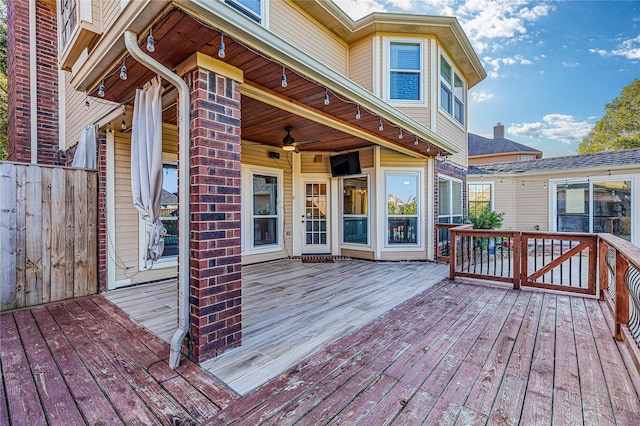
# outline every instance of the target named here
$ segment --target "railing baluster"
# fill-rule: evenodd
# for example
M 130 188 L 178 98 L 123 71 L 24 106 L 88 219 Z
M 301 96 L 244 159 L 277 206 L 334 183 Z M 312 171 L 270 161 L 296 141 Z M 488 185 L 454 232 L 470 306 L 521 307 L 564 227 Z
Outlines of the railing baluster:
M 550 252 L 551 258 L 551 262 L 553 262 L 554 258 L 554 241 L 555 240 L 551 239 L 551 247 Z M 553 270 L 553 268 L 550 272 L 550 282 L 553 283 L 554 283 Z
M 563 265 L 561 262 L 560 267 L 560 285 L 563 285 Z M 560 239 L 560 249 L 559 247 L 560 256 L 562 256 L 563 252 L 563 241 L 564 240 Z M 571 259 L 569 259 L 569 263 L 571 263 Z M 571 287 L 571 282 L 569 284 Z

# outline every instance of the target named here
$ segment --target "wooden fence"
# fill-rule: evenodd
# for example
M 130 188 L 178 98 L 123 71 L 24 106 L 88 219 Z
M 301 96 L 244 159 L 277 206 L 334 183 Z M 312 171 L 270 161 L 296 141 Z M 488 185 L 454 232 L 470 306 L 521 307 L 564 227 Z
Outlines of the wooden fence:
M 0 311 L 88 295 L 97 293 L 97 172 L 90 170 L 0 162 Z

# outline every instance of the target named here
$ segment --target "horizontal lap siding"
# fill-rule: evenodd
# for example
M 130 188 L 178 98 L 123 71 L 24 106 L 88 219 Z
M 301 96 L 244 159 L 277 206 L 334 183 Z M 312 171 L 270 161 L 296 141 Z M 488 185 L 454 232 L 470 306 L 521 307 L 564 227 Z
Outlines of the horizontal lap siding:
M 329 31 L 324 28 L 316 21 L 298 8 L 285 1 L 270 1 L 269 6 L 269 28 L 272 32 L 311 56 L 325 64 L 341 74 L 347 76 L 347 65 L 348 47 Z
M 374 66 L 373 61 L 373 37 L 369 37 L 357 42 L 349 47 L 349 78 L 373 94 L 373 70 Z
M 465 131 L 446 117 L 441 112 L 437 112 L 437 133 L 445 138 L 458 152 L 449 158 L 449 161 L 459 167 L 466 169 L 467 167 L 467 158 L 468 146 L 467 135 Z
M 139 214 L 133 205 L 133 200 L 131 186 L 131 149 L 130 134 L 115 132 L 115 139 L 115 247 L 116 281 L 130 279 L 132 284 L 174 277 L 178 274 L 175 266 L 147 271 L 139 271 L 140 248 L 139 243 Z M 163 136 L 163 147 L 176 146 L 176 142 L 171 138 L 170 134 L 176 132 L 169 127 L 163 126 L 168 131 Z
M 101 3 L 102 7 L 103 15 L 103 33 L 106 33 L 107 31 L 113 24 L 119 15 L 121 11 L 121 6 L 122 0 L 92 0 L 94 4 L 97 3 Z
M 292 171 L 290 165 L 292 161 L 290 152 L 280 152 L 280 159 L 273 159 L 269 157 L 269 152 L 274 150 L 272 146 L 260 145 L 243 141 L 242 145 L 241 160 L 243 165 L 280 169 L 283 170 L 284 210 L 284 244 L 283 249 L 279 251 L 261 254 L 243 255 L 242 260 L 243 264 L 254 263 L 283 258 L 290 255 L 292 244 L 292 210 L 293 206 L 292 201 Z M 244 232 L 248 228 L 245 225 Z M 246 193 L 241 195 L 245 197 Z
M 380 167 L 425 167 L 427 159 L 423 158 L 419 158 L 411 157 L 407 155 L 385 148 L 380 148 Z

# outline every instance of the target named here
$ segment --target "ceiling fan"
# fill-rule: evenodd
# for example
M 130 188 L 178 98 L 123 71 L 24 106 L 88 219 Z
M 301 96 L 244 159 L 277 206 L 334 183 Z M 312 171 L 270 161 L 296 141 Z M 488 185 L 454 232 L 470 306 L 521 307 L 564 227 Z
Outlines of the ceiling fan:
M 283 151 L 290 151 L 299 152 L 298 147 L 302 145 L 320 142 L 319 140 L 311 140 L 296 142 L 294 138 L 289 133 L 294 129 L 290 126 L 286 126 L 284 129 L 288 134 L 283 138 L 282 147 Z

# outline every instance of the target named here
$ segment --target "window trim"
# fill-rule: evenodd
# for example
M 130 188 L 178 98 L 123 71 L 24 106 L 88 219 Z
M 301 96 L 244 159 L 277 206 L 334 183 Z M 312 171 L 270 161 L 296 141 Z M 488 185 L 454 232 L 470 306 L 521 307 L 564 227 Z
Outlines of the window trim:
M 479 185 L 486 184 L 490 185 L 490 194 L 489 207 L 489 211 L 494 211 L 495 207 L 495 196 L 494 192 L 495 188 L 495 181 L 486 181 L 482 180 L 480 181 L 467 181 L 467 214 L 470 215 L 471 208 L 470 207 L 470 195 L 471 193 L 469 189 L 469 185 Z
M 636 223 L 640 214 L 640 191 L 638 187 L 638 179 L 636 174 L 614 174 L 612 175 L 586 176 L 581 176 L 569 178 L 563 178 L 549 179 L 548 189 L 549 193 L 549 207 L 548 228 L 553 232 L 557 232 L 557 186 L 560 184 L 588 184 L 589 198 L 589 233 L 593 232 L 594 205 L 593 194 L 593 185 L 599 183 L 604 182 L 631 181 L 632 208 L 631 217 L 631 227 L 630 231 L 632 244 L 637 244 L 638 240 L 638 231 Z M 632 197 L 636 197 L 635 201 Z
M 438 80 L 437 89 L 438 103 L 438 110 L 446 117 L 458 126 L 462 128 L 466 128 L 468 102 L 467 95 L 467 83 L 454 64 L 442 49 L 440 49 L 438 57 L 438 66 L 437 70 Z M 462 89 L 462 100 L 461 98 L 463 116 L 461 121 L 456 118 L 456 99 L 458 99 L 455 93 L 455 83 L 456 75 L 463 84 Z M 442 107 L 441 91 L 443 82 L 447 84 L 447 88 L 451 95 L 450 107 L 452 111 L 448 111 Z M 443 60 L 451 67 L 452 73 L 452 82 L 450 83 L 443 79 L 441 72 L 441 65 Z
M 382 237 L 383 243 L 381 246 L 388 250 L 401 251 L 420 251 L 424 250 L 423 235 L 425 231 L 422 227 L 426 225 L 423 223 L 425 195 L 423 189 L 424 169 L 412 168 L 404 168 L 400 169 L 394 168 L 381 168 L 382 180 L 383 185 L 382 190 L 382 202 L 380 203 L 383 211 L 382 217 L 384 221 L 383 233 Z M 416 192 L 418 197 L 417 208 L 417 221 L 416 244 L 404 244 L 400 243 L 394 244 L 389 244 L 388 239 L 389 231 L 388 227 L 389 223 L 388 206 L 388 198 L 387 177 L 390 175 L 416 176 Z
M 239 13 L 253 21 L 259 25 L 268 28 L 268 11 L 269 7 L 268 2 L 270 0 L 259 0 L 260 4 L 261 12 L 259 15 L 250 9 L 249 9 L 238 0 L 222 0 L 222 2 L 235 11 Z
M 284 174 L 282 169 L 265 167 L 259 167 L 248 165 L 241 165 L 241 172 L 242 181 L 241 186 L 241 208 L 243 213 L 241 216 L 241 227 L 242 231 L 241 244 L 241 251 L 243 255 L 253 255 L 281 251 L 284 246 L 284 210 L 283 206 L 284 202 Z M 263 175 L 276 177 L 278 180 L 277 189 L 278 199 L 276 200 L 277 220 L 277 244 L 254 246 L 253 232 L 249 232 L 253 227 L 253 221 L 255 216 L 253 214 L 253 179 L 254 175 Z
M 437 223 L 443 224 L 439 221 L 441 217 L 448 217 L 452 220 L 446 223 L 452 224 L 454 217 L 460 216 L 461 219 L 460 224 L 462 224 L 464 220 L 464 181 L 455 177 L 440 173 L 439 172 L 437 177 L 438 191 L 438 215 Z M 440 179 L 448 181 L 448 190 L 451 195 L 449 202 L 449 208 L 450 214 L 446 215 L 440 215 L 439 211 L 440 207 L 441 198 L 439 190 Z M 453 214 L 453 201 L 452 182 L 454 181 L 459 182 L 461 186 L 461 198 L 460 203 L 461 207 L 461 211 L 460 215 L 457 214 Z
M 359 175 L 347 176 L 340 178 L 341 195 L 339 204 L 340 224 L 340 244 L 343 246 L 352 246 L 356 248 L 372 247 L 371 240 L 371 177 L 370 173 L 366 172 Z M 367 189 L 368 193 L 367 200 L 367 215 L 344 215 L 344 179 L 357 178 L 359 177 L 367 177 Z M 353 217 L 357 218 L 366 217 L 367 221 L 367 244 L 350 242 L 344 242 L 344 217 Z
M 389 104 L 397 106 L 427 106 L 427 101 L 428 87 L 427 83 L 426 72 L 427 71 L 424 39 L 405 37 L 384 37 L 383 50 L 383 62 L 384 66 L 383 87 L 382 89 L 384 98 Z M 390 52 L 392 43 L 403 43 L 416 44 L 420 46 L 420 60 L 419 81 L 420 85 L 419 94 L 420 98 L 417 100 L 405 100 L 391 99 L 390 93 L 391 85 L 391 81 L 390 76 L 392 71 L 390 65 Z

